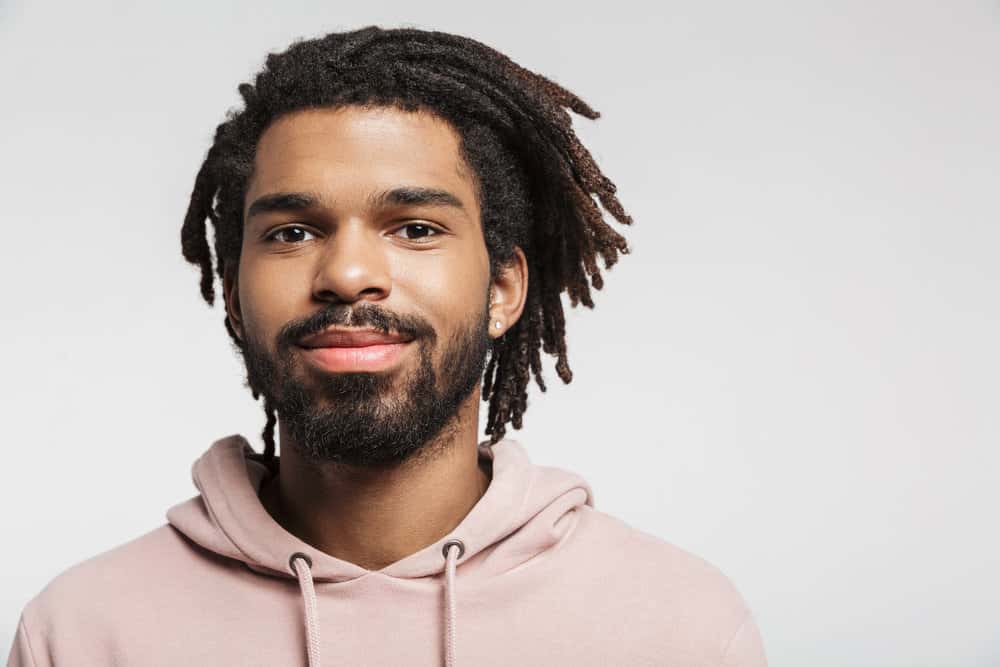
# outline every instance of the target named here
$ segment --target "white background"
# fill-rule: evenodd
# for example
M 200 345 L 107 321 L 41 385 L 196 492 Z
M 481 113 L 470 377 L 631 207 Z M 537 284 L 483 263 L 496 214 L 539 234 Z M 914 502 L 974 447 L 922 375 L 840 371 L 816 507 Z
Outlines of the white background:
M 221 302 L 211 311 L 198 294 L 199 273 L 181 258 L 179 232 L 195 173 L 226 110 L 239 103 L 236 87 L 294 39 L 375 24 L 445 30 L 477 38 L 572 89 L 604 115 L 595 122 L 574 116 L 576 126 L 637 222 L 624 232 L 635 251 L 609 272 L 595 310 L 572 311 L 568 326 L 573 383 L 563 387 L 546 356 L 547 395 L 533 387 L 524 430 L 514 433 L 538 463 L 579 471 L 592 483 L 598 508 L 709 560 L 734 580 L 759 619 L 771 665 L 1000 666 L 1000 483 L 1000 265 L 1000 6 L 995 2 L 730 2 L 490 3 L 182 2 L 141 4 L 92 0 L 78 3 L 0 2 L 0 139 L 3 451 L 0 652 L 6 656 L 21 607 L 61 570 L 162 524 L 166 508 L 195 494 L 189 467 L 214 439 L 241 431 L 260 449 L 263 411 L 243 385 L 243 368 L 223 328 Z

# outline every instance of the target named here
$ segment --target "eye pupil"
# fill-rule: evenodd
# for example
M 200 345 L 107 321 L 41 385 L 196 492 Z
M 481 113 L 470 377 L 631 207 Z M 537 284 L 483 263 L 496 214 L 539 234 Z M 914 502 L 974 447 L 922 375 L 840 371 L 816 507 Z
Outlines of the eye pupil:
M 427 225 L 416 223 L 410 223 L 405 228 L 411 231 L 415 229 L 419 231 L 424 232 L 416 235 L 417 238 L 421 238 L 427 236 L 430 231 L 430 227 Z M 409 237 L 414 239 L 414 236 L 410 233 Z
M 292 232 L 302 233 L 304 231 L 300 228 L 296 227 L 290 227 L 279 230 L 275 236 L 281 237 L 281 235 L 286 234 Z

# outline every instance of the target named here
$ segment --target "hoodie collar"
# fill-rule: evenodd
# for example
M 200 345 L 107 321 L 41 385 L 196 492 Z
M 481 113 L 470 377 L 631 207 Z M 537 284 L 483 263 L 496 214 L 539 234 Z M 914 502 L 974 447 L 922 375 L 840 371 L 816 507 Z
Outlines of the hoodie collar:
M 561 469 L 532 464 L 521 443 L 506 437 L 491 446 L 487 441 L 478 444 L 479 457 L 492 459 L 492 479 L 484 495 L 454 529 L 434 543 L 378 571 L 383 575 L 401 578 L 416 578 L 441 574 L 445 569 L 443 547 L 450 539 L 460 539 L 465 547 L 457 565 L 462 565 L 486 549 L 505 541 L 503 556 L 480 566 L 497 573 L 515 566 L 554 545 L 566 531 L 566 524 L 559 519 L 583 505 L 594 506 L 592 488 L 577 474 Z M 310 557 L 312 578 L 317 581 L 343 581 L 366 575 L 372 571 L 322 552 L 291 534 L 273 519 L 259 499 L 259 488 L 269 471 L 261 462 L 251 459 L 255 452 L 243 435 L 235 434 L 217 440 L 192 465 L 192 478 L 200 494 L 170 508 L 166 516 L 169 523 L 202 547 L 242 562 L 257 573 L 296 577 L 288 562 L 292 554 L 301 553 Z

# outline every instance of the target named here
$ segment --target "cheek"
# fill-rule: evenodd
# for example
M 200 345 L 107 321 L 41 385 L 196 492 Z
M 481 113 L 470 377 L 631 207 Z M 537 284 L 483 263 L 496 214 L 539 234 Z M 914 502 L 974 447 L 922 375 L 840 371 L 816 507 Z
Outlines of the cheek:
M 470 319 L 484 312 L 488 282 L 488 266 L 480 266 L 477 259 L 471 258 L 467 261 L 445 261 L 443 257 L 426 257 L 427 261 L 413 262 L 397 272 L 394 282 L 394 290 L 398 292 L 387 306 L 391 308 L 401 308 L 418 313 L 436 329 L 440 341 L 445 341 L 460 328 L 468 326 Z
M 297 316 L 296 307 L 303 295 L 308 301 L 309 289 L 309 277 L 303 272 L 298 270 L 289 262 L 283 267 L 256 266 L 241 276 L 239 288 L 241 304 L 245 325 L 250 327 L 266 340 L 272 339 L 279 328 Z

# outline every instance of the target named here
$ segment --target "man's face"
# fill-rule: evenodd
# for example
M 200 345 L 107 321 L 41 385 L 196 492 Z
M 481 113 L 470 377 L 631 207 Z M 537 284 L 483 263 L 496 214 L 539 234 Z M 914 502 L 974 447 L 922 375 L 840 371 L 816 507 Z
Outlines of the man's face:
M 260 139 L 244 205 L 243 241 L 238 279 L 226 281 L 226 302 L 235 328 L 244 341 L 248 378 L 269 400 L 301 454 L 315 461 L 336 461 L 364 467 L 390 466 L 416 455 L 446 425 L 474 389 L 475 402 L 489 344 L 489 265 L 472 178 L 459 154 L 459 137 L 449 124 L 430 113 L 352 106 L 299 111 L 277 118 Z M 332 325 L 345 330 L 365 329 L 400 335 L 402 340 L 364 358 L 338 350 L 316 351 L 302 347 L 303 339 Z

